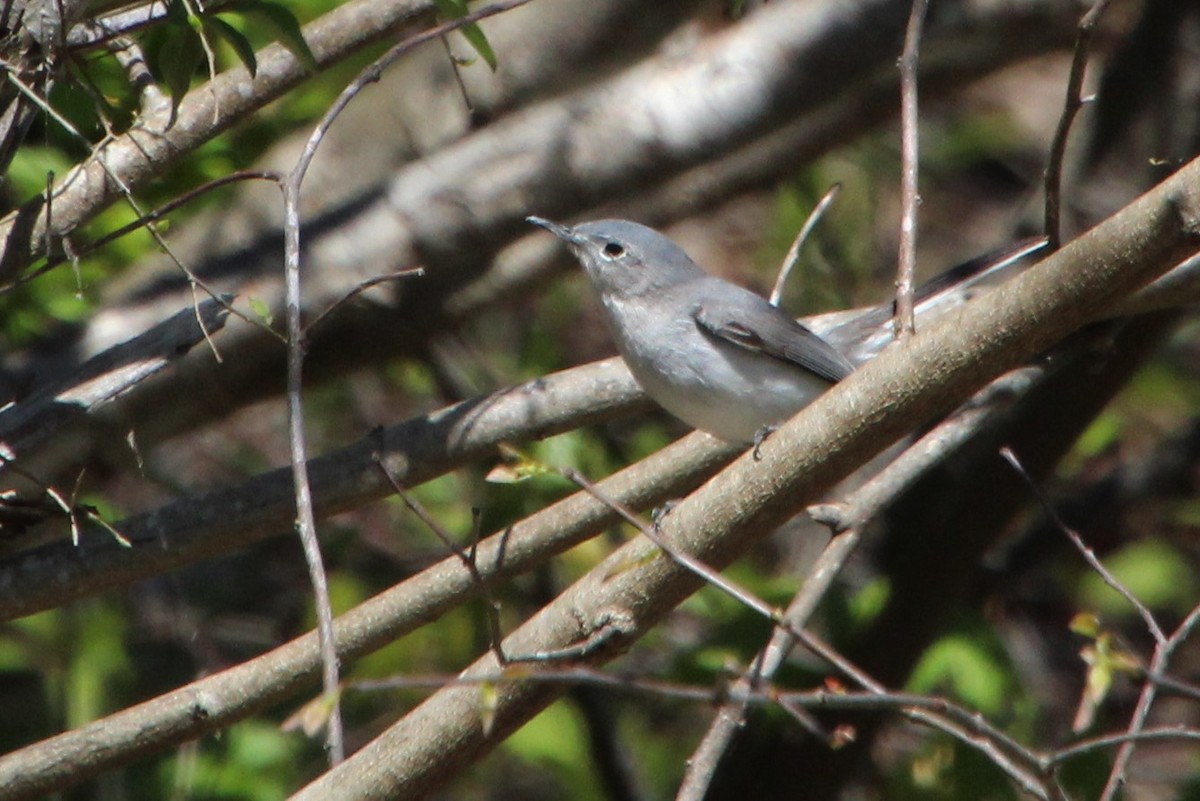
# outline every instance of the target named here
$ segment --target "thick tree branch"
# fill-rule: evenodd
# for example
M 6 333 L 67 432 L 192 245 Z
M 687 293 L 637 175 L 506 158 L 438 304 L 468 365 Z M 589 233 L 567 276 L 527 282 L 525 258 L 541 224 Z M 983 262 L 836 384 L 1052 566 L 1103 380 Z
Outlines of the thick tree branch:
M 320 663 L 316 633 L 311 633 L 249 661 L 90 724 L 0 757 L 0 799 L 32 798 L 81 781 L 141 756 L 225 727 L 311 687 L 319 677 Z M 348 661 L 369 653 L 456 607 L 479 592 L 477 578 L 457 556 L 449 557 L 339 617 L 334 628 L 339 656 Z M 619 518 L 614 510 L 585 492 L 579 492 L 482 541 L 475 552 L 475 567 L 489 582 L 523 573 L 612 525 Z M 631 508 L 645 508 L 689 491 L 731 459 L 739 449 L 695 433 L 598 483 L 606 494 Z
M 69 375 L 38 389 L 0 412 L 0 451 L 6 461 L 14 461 L 62 429 L 116 399 L 188 352 L 195 345 L 222 328 L 227 316 L 226 306 L 215 300 L 207 300 L 194 309 L 185 309 L 145 332 L 90 359 Z
M 620 360 L 611 359 L 545 377 L 480 398 L 466 401 L 370 435 L 356 444 L 313 460 L 309 466 L 317 516 L 323 518 L 387 496 L 392 488 L 379 475 L 376 456 L 402 485 L 416 485 L 470 461 L 497 455 L 500 442 L 541 438 L 603 420 L 649 404 Z M 184 500 L 117 523 L 117 527 L 133 544 L 132 548 L 119 547 L 107 536 L 88 537 L 77 547 L 63 541 L 12 556 L 0 564 L 0 618 L 18 617 L 60 605 L 73 599 L 144 578 L 288 530 L 295 513 L 291 470 L 282 468 L 257 476 L 235 487 Z

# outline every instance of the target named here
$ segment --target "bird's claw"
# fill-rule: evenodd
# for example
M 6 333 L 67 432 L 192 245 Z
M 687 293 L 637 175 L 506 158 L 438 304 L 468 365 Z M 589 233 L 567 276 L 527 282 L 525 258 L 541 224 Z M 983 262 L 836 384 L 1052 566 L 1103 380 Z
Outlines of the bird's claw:
M 752 453 L 755 461 L 761 460 L 761 456 L 760 449 L 762 445 L 777 428 L 773 425 L 766 425 L 756 432 L 753 439 L 753 449 Z

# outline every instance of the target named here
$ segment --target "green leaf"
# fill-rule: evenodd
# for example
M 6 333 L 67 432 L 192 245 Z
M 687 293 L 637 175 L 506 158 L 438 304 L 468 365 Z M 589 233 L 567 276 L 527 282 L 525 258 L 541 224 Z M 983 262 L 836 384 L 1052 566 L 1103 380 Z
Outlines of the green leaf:
M 159 53 L 159 70 L 172 98 L 173 108 L 177 108 L 190 87 L 192 79 L 204 58 L 203 44 L 199 35 L 188 24 L 169 26 Z
M 476 23 L 470 23 L 459 29 L 462 34 L 494 73 L 497 68 L 497 59 L 482 29 Z
M 314 738 L 328 725 L 329 721 L 341 698 L 341 687 L 331 692 L 322 694 L 304 704 L 301 708 L 288 717 L 280 726 L 281 731 L 290 732 L 300 730 L 309 738 Z
M 221 12 L 257 17 L 274 29 L 278 41 L 298 58 L 308 70 L 315 72 L 320 68 L 304 37 L 300 24 L 296 16 L 284 5 L 266 0 L 235 0 L 220 7 Z
M 475 23 L 469 23 L 458 29 L 494 73 L 497 68 L 497 58 L 482 29 Z M 449 19 L 460 19 L 469 12 L 465 0 L 434 0 L 441 14 Z
M 165 18 L 170 25 L 184 25 L 188 22 L 189 12 L 183 0 L 170 0 L 167 6 Z
M 505 464 L 500 464 L 492 468 L 486 475 L 484 480 L 490 483 L 507 484 L 517 483 L 531 477 L 527 474 L 524 474 L 517 469 Z
M 1088 613 L 1077 613 L 1071 620 L 1069 624 L 1069 630 L 1076 634 L 1094 639 L 1101 633 L 1101 628 L 1099 619 L 1096 615 Z
M 484 479 L 489 482 L 505 484 L 518 482 L 536 476 L 559 475 L 558 471 L 552 467 L 524 453 L 518 449 L 503 442 L 499 447 L 504 462 L 491 470 Z
M 435 0 L 435 3 L 442 15 L 450 19 L 457 19 L 465 16 L 468 12 L 468 8 L 466 0 Z
M 257 63 L 253 47 L 248 39 L 239 31 L 227 22 L 216 16 L 207 16 L 203 18 L 204 28 L 207 33 L 215 38 L 222 39 L 229 44 L 252 77 L 256 77 Z
M 273 317 L 270 307 L 266 302 L 256 297 L 250 297 L 248 301 L 252 312 L 258 319 L 268 326 L 272 325 Z
M 1168 609 L 1187 613 L 1197 592 L 1197 581 L 1186 566 L 1186 558 L 1175 545 L 1163 540 L 1146 539 L 1127 546 L 1107 556 L 1105 562 L 1108 569 L 1124 587 L 1144 604 L 1153 609 Z M 1089 572 L 1080 584 L 1079 605 L 1087 609 L 1097 610 L 1106 617 L 1121 615 L 1133 615 L 1134 611 L 1127 601 L 1094 572 Z
M 987 715 L 1000 714 L 1014 699 L 1015 680 L 1013 671 L 989 634 L 980 629 L 962 631 L 946 635 L 929 647 L 910 676 L 907 686 L 911 691 L 923 693 L 939 693 L 947 691 Z

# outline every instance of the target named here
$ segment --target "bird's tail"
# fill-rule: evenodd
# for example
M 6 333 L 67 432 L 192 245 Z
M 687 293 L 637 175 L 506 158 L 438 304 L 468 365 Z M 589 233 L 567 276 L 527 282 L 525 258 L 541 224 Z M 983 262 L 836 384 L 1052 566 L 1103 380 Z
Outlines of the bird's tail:
M 919 286 L 914 293 L 914 310 L 918 325 L 966 302 L 984 285 L 999 283 L 1011 277 L 1010 273 L 1024 269 L 1031 264 L 1030 257 L 1043 252 L 1048 241 L 1041 237 L 1027 239 L 956 265 Z M 861 364 L 876 355 L 892 338 L 891 322 L 896 304 L 893 300 L 875 307 L 848 310 L 817 315 L 800 321 L 843 353 L 853 364 Z

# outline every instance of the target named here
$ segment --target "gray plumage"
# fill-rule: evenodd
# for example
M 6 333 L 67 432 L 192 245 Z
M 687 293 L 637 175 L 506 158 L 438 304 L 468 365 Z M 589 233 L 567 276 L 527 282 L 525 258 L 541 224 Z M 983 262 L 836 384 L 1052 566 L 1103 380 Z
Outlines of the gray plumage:
M 636 379 L 656 402 L 687 423 L 729 442 L 750 442 L 765 429 L 785 421 L 854 369 L 850 362 L 832 346 L 755 293 L 702 271 L 677 244 L 650 228 L 626 220 L 602 220 L 569 227 L 531 216 L 529 221 L 554 233 L 569 246 L 599 293 L 618 348 Z

